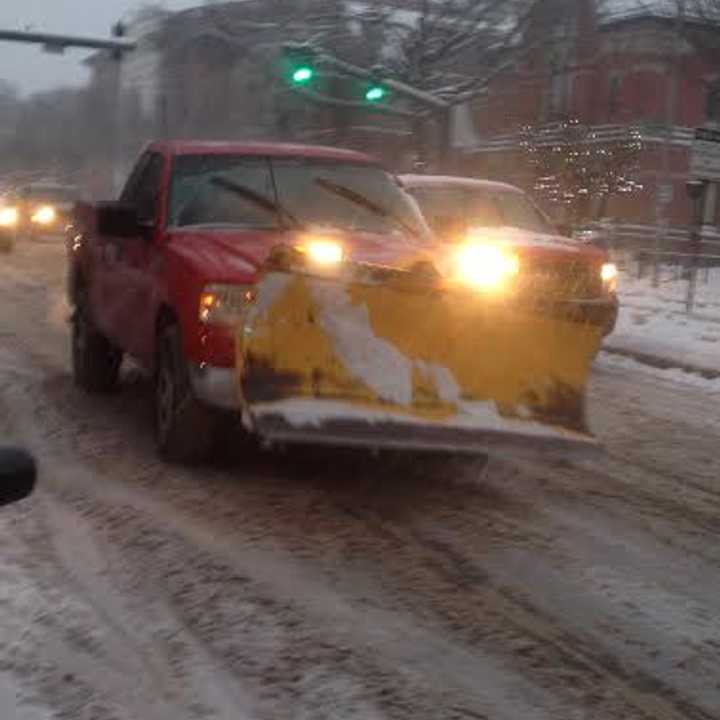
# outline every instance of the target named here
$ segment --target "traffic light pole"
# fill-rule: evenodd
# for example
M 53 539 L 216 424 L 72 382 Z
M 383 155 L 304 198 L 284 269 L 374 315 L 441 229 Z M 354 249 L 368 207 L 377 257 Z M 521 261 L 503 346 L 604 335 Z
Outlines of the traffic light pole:
M 118 167 L 121 145 L 120 141 L 121 121 L 119 117 L 121 84 L 121 62 L 125 53 L 134 50 L 136 46 L 136 42 L 122 38 L 124 27 L 119 23 L 113 28 L 114 38 L 104 38 L 0 29 L 0 41 L 40 45 L 47 52 L 59 54 L 63 54 L 66 49 L 79 49 L 104 50 L 111 52 L 114 64 L 113 71 L 113 100 L 111 152 L 111 167 L 113 189 L 117 190 L 119 182 L 118 175 Z
M 445 110 L 451 107 L 449 103 L 433 94 L 396 80 L 382 78 L 382 84 L 396 94 L 413 100 L 429 108 L 436 110 Z M 368 80 L 374 80 L 378 78 L 376 72 L 348 63 L 326 53 L 318 55 L 318 64 L 327 65 L 343 72 L 348 75 Z
M 375 104 L 375 105 L 330 97 L 307 87 L 294 88 L 294 92 L 314 102 L 334 107 L 362 110 L 366 112 L 370 111 L 382 114 L 390 115 L 407 119 L 417 118 L 417 114 L 410 112 Z
M 379 77 L 378 71 L 360 67 L 342 60 L 325 52 L 317 52 L 312 59 L 317 66 L 331 68 L 344 75 L 370 81 L 390 91 L 395 95 L 412 101 L 424 107 L 432 117 L 436 119 L 440 135 L 440 155 L 443 165 L 450 165 L 450 160 L 452 139 L 451 104 L 436 95 L 397 80 Z M 418 117 L 417 113 L 401 110 L 377 103 L 366 103 L 343 100 L 329 97 L 310 89 L 306 83 L 298 83 L 294 91 L 313 101 L 331 106 L 350 108 L 366 111 L 370 109 L 410 120 Z M 307 48 L 295 47 L 291 50 L 301 55 L 308 52 Z
M 110 50 L 122 53 L 134 50 L 137 46 L 133 41 L 118 39 L 79 36 L 0 29 L 0 41 L 42 45 L 47 52 L 63 53 L 67 48 L 106 50 Z

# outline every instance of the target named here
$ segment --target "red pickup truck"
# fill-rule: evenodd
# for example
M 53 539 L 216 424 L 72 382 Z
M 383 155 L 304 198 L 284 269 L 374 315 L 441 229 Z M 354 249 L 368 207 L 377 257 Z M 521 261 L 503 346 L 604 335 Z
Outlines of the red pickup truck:
M 127 353 L 156 375 L 157 441 L 164 457 L 188 462 L 208 454 L 223 412 L 239 410 L 236 368 L 235 326 L 248 301 L 261 266 L 278 243 L 290 243 L 301 228 L 320 226 L 346 229 L 365 234 L 365 252 L 381 252 L 382 246 L 366 240 L 396 234 L 399 226 L 421 234 L 428 232 L 421 215 L 391 174 L 366 155 L 339 149 L 278 144 L 251 144 L 199 142 L 154 142 L 144 151 L 130 175 L 118 201 L 78 205 L 69 237 L 69 297 L 74 310 L 72 325 L 72 360 L 76 384 L 90 392 L 110 391 L 116 384 L 122 357 Z
M 78 205 L 68 241 L 73 367 L 76 384 L 90 392 L 108 391 L 116 385 L 123 356 L 132 356 L 154 375 L 157 440 L 162 456 L 182 462 L 204 459 L 211 451 L 220 425 L 229 417 L 241 418 L 246 429 L 268 444 L 305 442 L 399 449 L 478 453 L 510 443 L 515 448 L 593 444 L 584 415 L 587 376 L 602 339 L 615 276 L 603 253 L 555 236 L 515 243 L 511 233 L 488 233 L 451 246 L 435 241 L 417 205 L 396 178 L 373 159 L 352 151 L 291 145 L 190 142 L 164 142 L 151 144 L 139 159 L 118 201 Z M 541 283 L 534 272 L 538 254 L 546 258 L 547 271 L 566 278 L 571 267 L 583 283 Z

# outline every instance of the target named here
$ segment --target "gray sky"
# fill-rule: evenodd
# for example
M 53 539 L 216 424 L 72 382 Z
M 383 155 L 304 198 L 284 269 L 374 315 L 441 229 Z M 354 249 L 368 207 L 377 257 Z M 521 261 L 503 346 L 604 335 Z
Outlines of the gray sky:
M 7 29 L 24 29 L 30 25 L 31 29 L 52 32 L 109 37 L 112 24 L 143 3 L 139 0 L 0 0 L 0 27 Z M 81 62 L 87 55 L 87 51 L 69 50 L 62 56 L 43 53 L 40 46 L 24 46 L 12 43 L 0 42 L 0 77 L 12 83 L 24 94 L 64 85 L 78 85 L 84 82 L 86 74 Z M 167 9 L 175 10 L 202 4 L 202 0 L 166 0 L 162 3 Z

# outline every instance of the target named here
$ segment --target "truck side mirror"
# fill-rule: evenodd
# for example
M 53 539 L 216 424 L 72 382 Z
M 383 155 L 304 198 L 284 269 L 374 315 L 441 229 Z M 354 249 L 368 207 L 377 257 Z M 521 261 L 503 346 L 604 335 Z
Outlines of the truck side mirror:
M 102 236 L 120 238 L 136 237 L 142 233 L 137 211 L 134 206 L 118 202 L 104 202 L 97 205 L 96 215 L 98 235 Z
M 32 456 L 21 450 L 14 448 L 0 448 L 0 506 L 9 504 L 24 499 L 32 493 L 35 485 L 37 471 L 35 462 Z

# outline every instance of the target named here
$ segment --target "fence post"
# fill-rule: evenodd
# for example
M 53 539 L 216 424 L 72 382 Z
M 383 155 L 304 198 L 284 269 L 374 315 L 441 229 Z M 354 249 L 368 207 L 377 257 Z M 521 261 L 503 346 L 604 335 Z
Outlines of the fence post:
M 689 263 L 689 273 L 686 303 L 686 312 L 689 316 L 693 312 L 697 287 L 698 259 L 701 249 L 701 230 L 703 218 L 703 203 L 706 192 L 707 183 L 699 180 L 693 180 L 686 183 L 688 195 L 693 203 L 693 215 L 690 239 L 691 247 Z

